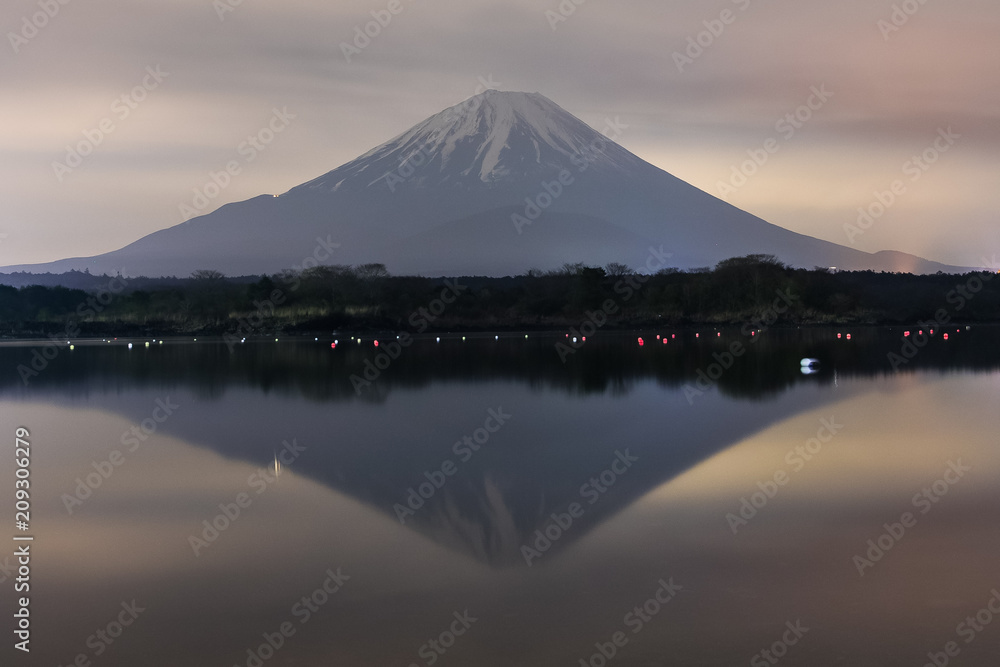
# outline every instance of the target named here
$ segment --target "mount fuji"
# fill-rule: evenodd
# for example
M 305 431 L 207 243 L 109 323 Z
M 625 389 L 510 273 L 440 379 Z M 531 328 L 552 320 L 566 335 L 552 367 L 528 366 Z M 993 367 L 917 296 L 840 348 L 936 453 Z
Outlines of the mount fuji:
M 612 120 L 600 133 L 540 94 L 487 91 L 437 114 L 356 159 L 280 195 L 264 195 L 229 205 L 143 238 L 116 251 L 92 257 L 4 268 L 0 271 L 120 273 L 127 276 L 186 276 L 197 269 L 216 269 L 228 275 L 271 274 L 298 267 L 315 252 L 328 264 L 384 263 L 392 274 L 503 276 L 579 262 L 591 265 L 619 262 L 642 269 L 653 247 L 671 255 L 670 265 L 681 269 L 711 266 L 724 259 L 754 253 L 772 254 L 790 265 L 811 268 L 815 266 L 925 273 L 960 270 L 899 252 L 866 253 L 783 229 L 711 196 L 630 153 L 612 140 L 622 131 Z

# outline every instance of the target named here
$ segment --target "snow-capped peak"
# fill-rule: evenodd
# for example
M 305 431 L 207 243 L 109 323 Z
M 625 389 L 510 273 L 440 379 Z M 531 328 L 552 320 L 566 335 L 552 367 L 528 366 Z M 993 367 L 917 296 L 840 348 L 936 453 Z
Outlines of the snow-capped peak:
M 488 90 L 433 116 L 353 161 L 300 187 L 314 189 L 337 190 L 348 187 L 369 187 L 404 182 L 417 186 L 448 184 L 493 184 L 509 178 L 549 177 L 586 159 L 587 164 L 622 169 L 643 162 L 540 94 Z

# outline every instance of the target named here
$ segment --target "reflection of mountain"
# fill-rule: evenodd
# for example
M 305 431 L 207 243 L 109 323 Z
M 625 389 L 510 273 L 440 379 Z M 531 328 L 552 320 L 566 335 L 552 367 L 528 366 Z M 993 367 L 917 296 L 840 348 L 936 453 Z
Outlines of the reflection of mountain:
M 149 351 L 107 346 L 64 351 L 26 391 L 15 374 L 2 389 L 3 394 L 41 401 L 65 402 L 122 413 L 137 423 L 148 416 L 154 399 L 169 396 L 183 408 L 162 426 L 166 432 L 230 457 L 271 465 L 276 443 L 293 436 L 309 450 L 289 469 L 378 508 L 395 521 L 393 507 L 448 459 L 459 469 L 405 524 L 439 543 L 497 567 L 523 564 L 519 547 L 546 526 L 551 512 L 564 512 L 571 502 L 580 502 L 586 511 L 539 562 L 543 563 L 642 496 L 702 460 L 775 423 L 866 389 L 864 384 L 842 382 L 836 392 L 818 388 L 837 371 L 839 378 L 887 372 L 885 356 L 899 341 L 873 332 L 839 342 L 827 331 L 767 335 L 719 380 L 724 392 L 710 391 L 688 403 L 682 390 L 725 344 L 716 340 L 697 344 L 690 333 L 683 345 L 638 348 L 633 337 L 609 336 L 592 342 L 564 366 L 552 350 L 552 341 L 480 341 L 418 342 L 375 383 L 383 402 L 356 401 L 347 378 L 371 352 L 348 348 L 341 355 L 312 343 L 247 346 L 231 353 L 222 345 L 169 345 Z M 994 331 L 985 329 L 934 341 L 912 364 L 935 368 L 999 368 Z M 466 462 L 456 457 L 452 443 L 482 425 L 487 409 L 501 406 L 514 417 Z M 617 450 L 627 450 L 640 460 L 591 506 L 581 495 L 581 486 L 610 467 Z M 0 348 L 0 363 L 11 370 L 30 354 L 26 348 Z M 801 376 L 798 360 L 805 355 L 821 358 L 825 371 L 818 376 Z M 770 400 L 731 400 L 736 396 Z

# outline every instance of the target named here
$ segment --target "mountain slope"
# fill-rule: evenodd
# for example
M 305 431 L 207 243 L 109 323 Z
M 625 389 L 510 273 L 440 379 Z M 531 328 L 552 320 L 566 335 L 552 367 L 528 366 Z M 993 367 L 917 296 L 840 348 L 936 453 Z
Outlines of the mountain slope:
M 323 262 L 331 264 L 385 263 L 392 273 L 505 275 L 533 268 L 554 268 L 568 262 L 602 264 L 616 260 L 638 268 L 645 265 L 651 246 L 672 254 L 671 265 L 681 268 L 709 266 L 729 257 L 754 253 L 772 253 L 791 265 L 922 272 L 961 270 L 900 253 L 870 254 L 782 229 L 715 198 L 633 155 L 540 94 L 488 91 L 433 116 L 355 160 L 277 196 L 266 195 L 224 206 L 209 214 L 147 236 L 119 250 L 94 257 L 0 269 L 4 271 L 58 272 L 88 269 L 93 273 L 185 276 L 197 269 L 214 268 L 230 275 L 270 273 L 298 267 L 320 247 L 340 244 Z

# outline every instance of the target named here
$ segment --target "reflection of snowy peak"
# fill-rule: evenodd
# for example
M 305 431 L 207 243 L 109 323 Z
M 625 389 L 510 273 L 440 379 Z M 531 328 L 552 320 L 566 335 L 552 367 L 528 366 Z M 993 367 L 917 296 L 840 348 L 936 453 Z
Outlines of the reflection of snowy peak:
M 585 158 L 594 170 L 634 168 L 643 161 L 613 143 L 545 97 L 536 93 L 504 92 L 490 90 L 434 115 L 402 134 L 345 165 L 299 187 L 337 191 L 345 188 L 395 186 L 403 182 L 413 187 L 430 187 L 446 184 L 494 183 L 513 177 L 519 180 L 526 176 L 548 177 Z

